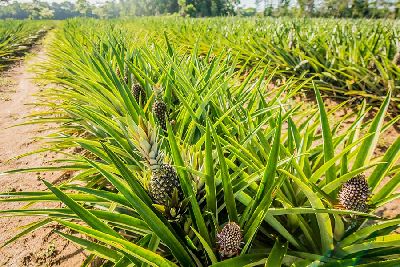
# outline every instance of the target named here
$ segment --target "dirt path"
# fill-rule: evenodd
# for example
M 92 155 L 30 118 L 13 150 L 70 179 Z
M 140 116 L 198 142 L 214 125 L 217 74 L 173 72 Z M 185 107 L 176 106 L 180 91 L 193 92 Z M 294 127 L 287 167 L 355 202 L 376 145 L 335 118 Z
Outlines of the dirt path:
M 26 105 L 35 101 L 34 94 L 40 91 L 40 87 L 32 79 L 35 75 L 29 71 L 29 66 L 43 61 L 46 57 L 46 52 L 43 46 L 39 46 L 33 56 L 25 61 L 18 64 L 0 77 L 0 172 L 13 169 L 43 166 L 49 160 L 57 156 L 49 154 L 42 156 L 35 155 L 16 160 L 7 161 L 14 157 L 40 148 L 40 142 L 34 138 L 48 134 L 48 129 L 40 129 L 38 125 L 28 125 L 12 128 L 8 127 L 25 121 L 24 117 L 40 110 L 40 106 Z M 52 232 L 50 227 L 45 227 L 31 234 L 6 247 L 0 249 L 0 266 L 80 266 L 85 256 L 84 252 Z M 58 179 L 62 173 L 33 173 L 0 176 L 0 192 L 19 191 L 30 191 L 45 190 L 45 186 L 38 180 L 39 176 L 51 182 Z M 9 218 L 0 216 L 0 245 L 20 231 L 21 227 L 34 222 L 38 218 L 24 217 L 13 217 Z M 0 210 L 18 208 L 23 207 L 24 203 L 0 203 Z M 55 207 L 50 203 L 41 205 L 41 207 Z

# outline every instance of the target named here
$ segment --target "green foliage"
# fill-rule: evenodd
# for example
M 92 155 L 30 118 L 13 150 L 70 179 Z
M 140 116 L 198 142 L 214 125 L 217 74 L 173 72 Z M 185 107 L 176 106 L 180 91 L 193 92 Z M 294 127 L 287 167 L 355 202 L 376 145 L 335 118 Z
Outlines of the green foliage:
M 211 49 L 213 54 L 223 55 L 228 48 L 241 63 L 241 67 L 251 69 L 255 66 L 277 72 L 273 80 L 275 84 L 293 76 L 314 80 L 321 92 L 340 99 L 357 98 L 361 100 L 366 97 L 369 102 L 379 106 L 388 93 L 391 80 L 395 81 L 392 87 L 392 102 L 398 102 L 400 95 L 400 69 L 393 60 L 400 54 L 397 47 L 398 21 L 382 21 L 322 19 L 309 19 L 305 20 L 284 18 L 278 19 L 213 18 L 200 20 L 186 20 L 178 18 L 170 18 L 161 20 L 157 19 L 146 19 L 130 22 L 130 29 L 141 29 L 160 41 L 164 37 L 157 32 L 166 32 L 172 43 L 189 53 L 195 51 L 201 55 L 207 55 Z M 397 105 L 392 103 L 391 108 L 398 109 Z M 307 87 L 313 88 L 310 83 Z
M 28 52 L 28 51 L 46 32 L 49 27 L 44 27 L 44 23 L 40 22 L 36 22 L 0 21 L 0 70 Z

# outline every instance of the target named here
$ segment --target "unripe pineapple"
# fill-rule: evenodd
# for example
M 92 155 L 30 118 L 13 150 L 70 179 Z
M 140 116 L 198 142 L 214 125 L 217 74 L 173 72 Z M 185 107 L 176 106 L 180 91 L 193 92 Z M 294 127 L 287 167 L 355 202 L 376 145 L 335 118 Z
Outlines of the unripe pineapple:
M 352 178 L 348 181 L 342 185 L 338 196 L 339 202 L 345 209 L 350 210 L 362 212 L 368 211 L 368 206 L 367 202 L 370 195 L 370 191 L 366 180 L 364 175 L 359 175 Z
M 144 105 L 144 104 L 146 100 L 146 94 L 144 88 L 139 84 L 133 84 L 132 87 L 132 91 L 134 98 L 135 96 L 136 102 L 140 105 Z
M 157 132 L 152 128 L 150 122 L 147 126 L 143 124 L 139 126 L 135 125 L 134 142 L 135 146 L 141 154 L 146 164 L 151 171 L 151 177 L 148 186 L 149 194 L 156 204 L 163 206 L 158 208 L 171 218 L 176 218 L 183 213 L 186 207 L 187 203 L 186 201 L 182 200 L 182 191 L 179 180 L 179 177 L 174 167 L 164 162 L 164 156 L 162 152 L 158 147 Z
M 173 192 L 175 188 L 179 188 L 180 186 L 178 174 L 174 168 L 168 164 L 162 164 L 157 169 L 153 171 L 151 179 L 149 183 L 149 191 L 151 196 L 154 200 L 155 203 L 163 205 L 167 205 L 168 198 L 171 198 Z
M 228 222 L 223 228 L 221 232 L 217 234 L 217 239 L 218 249 L 219 253 L 222 258 L 226 258 L 235 256 L 239 254 L 241 250 L 241 246 L 243 238 L 242 233 L 240 227 L 237 223 L 233 222 Z
M 154 88 L 155 96 L 156 94 L 156 99 L 153 105 L 153 110 L 154 114 L 158 121 L 162 129 L 165 131 L 167 130 L 166 127 L 166 121 L 168 116 L 167 111 L 168 111 L 167 107 L 165 103 L 162 99 L 162 92 L 161 88 L 157 86 L 157 87 Z

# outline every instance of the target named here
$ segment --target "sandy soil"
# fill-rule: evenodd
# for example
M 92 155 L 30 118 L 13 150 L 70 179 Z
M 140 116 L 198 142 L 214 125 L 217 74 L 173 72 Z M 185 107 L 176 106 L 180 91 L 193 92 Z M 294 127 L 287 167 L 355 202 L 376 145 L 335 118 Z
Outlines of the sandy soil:
M 49 129 L 42 129 L 37 125 L 26 125 L 15 128 L 8 127 L 26 121 L 25 117 L 33 112 L 39 111 L 40 107 L 26 104 L 33 103 L 35 99 L 33 95 L 42 89 L 32 80 L 34 74 L 29 71 L 29 66 L 45 59 L 46 53 L 42 45 L 35 49 L 34 55 L 29 57 L 26 61 L 22 61 L 5 73 L 0 76 L 0 173 L 7 170 L 48 165 L 49 160 L 53 159 L 58 156 L 50 154 L 29 156 L 18 160 L 8 160 L 14 157 L 40 148 L 40 142 L 35 138 L 49 134 Z M 85 253 L 73 244 L 66 241 L 51 231 L 51 226 L 40 229 L 8 246 L 0 249 L 0 266 L 80 266 L 85 257 Z M 53 173 L 31 173 L 0 176 L 0 192 L 19 191 L 30 191 L 45 190 L 45 185 L 37 178 L 41 177 L 51 182 L 56 182 L 63 173 L 55 172 Z M 36 221 L 38 218 L 26 217 L 6 217 L 0 216 L 0 245 L 20 231 L 22 227 Z M 0 203 L 0 210 L 22 208 L 25 203 Z M 45 203 L 39 207 L 53 207 L 58 204 Z

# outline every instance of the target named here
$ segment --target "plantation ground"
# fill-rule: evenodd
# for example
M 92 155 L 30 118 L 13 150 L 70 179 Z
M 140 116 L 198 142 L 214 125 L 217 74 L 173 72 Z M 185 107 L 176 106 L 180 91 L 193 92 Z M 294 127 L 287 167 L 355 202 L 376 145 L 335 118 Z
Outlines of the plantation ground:
M 36 139 L 47 135 L 49 131 L 41 128 L 37 125 L 26 125 L 15 128 L 8 128 L 14 125 L 26 121 L 25 117 L 41 108 L 30 104 L 36 101 L 33 95 L 42 89 L 33 81 L 34 75 L 30 66 L 44 60 L 46 56 L 46 50 L 42 46 L 35 48 L 35 54 L 26 61 L 18 63 L 12 68 L 1 76 L 0 99 L 0 172 L 23 167 L 37 167 L 46 165 L 48 160 L 57 156 L 52 153 L 42 158 L 35 155 L 18 160 L 7 160 L 22 154 L 34 151 L 40 148 L 40 142 Z M 72 244 L 51 232 L 50 226 L 39 230 L 32 234 L 27 236 L 4 248 L 0 249 L 0 266 L 43 266 L 47 265 L 78 266 L 84 259 L 85 253 Z M 41 177 L 56 184 L 62 175 L 62 172 L 47 172 L 34 175 L 31 173 L 2 176 L 0 180 L 0 192 L 21 191 L 29 191 L 44 190 L 45 186 L 37 179 Z M 37 220 L 37 218 L 26 217 L 2 218 L 0 220 L 0 243 L 3 243 L 22 230 L 18 227 L 24 226 Z M 0 210 L 20 207 L 24 204 L 6 203 L 0 203 Z M 51 203 L 44 206 L 51 207 Z

